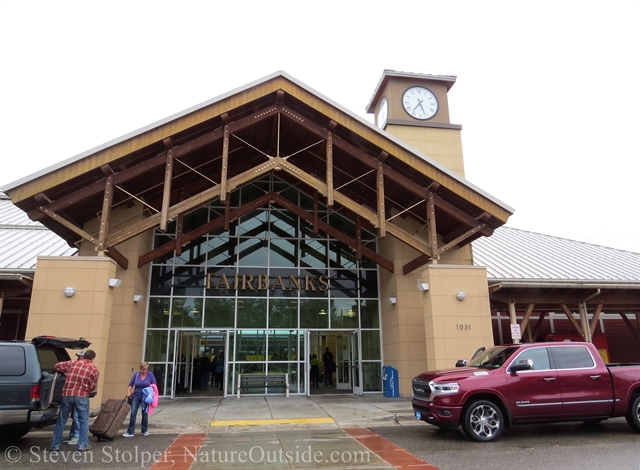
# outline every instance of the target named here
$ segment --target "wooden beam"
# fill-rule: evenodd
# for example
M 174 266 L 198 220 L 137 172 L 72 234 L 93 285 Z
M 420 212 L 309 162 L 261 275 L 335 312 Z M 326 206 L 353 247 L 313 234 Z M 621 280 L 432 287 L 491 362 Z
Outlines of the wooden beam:
M 384 174 L 383 170 L 384 166 L 382 162 L 378 162 L 377 169 L 377 204 L 379 232 L 379 236 L 383 239 L 386 235 L 386 217 L 385 204 L 384 181 Z
M 419 267 L 424 265 L 428 263 L 431 258 L 430 256 L 423 254 L 409 262 L 403 266 L 403 274 L 406 275 L 412 272 Z
M 168 220 L 168 210 L 171 202 L 170 198 L 171 194 L 171 184 L 173 176 L 173 153 L 174 149 L 173 144 L 170 138 L 167 138 L 163 140 L 166 150 L 165 179 L 164 177 L 162 204 L 160 214 L 161 213 L 159 230 L 166 232 Z
M 53 220 L 67 228 L 78 235 L 82 238 L 97 246 L 99 240 L 97 239 L 74 224 L 68 221 L 53 211 L 46 207 L 40 206 L 39 205 L 38 210 L 48 216 Z
M 103 204 L 101 216 L 100 227 L 98 237 L 98 243 L 96 247 L 96 251 L 103 252 L 105 249 L 105 242 L 108 231 L 111 212 L 111 208 L 113 197 L 112 175 L 106 178 L 104 185 L 104 191 Z
M 332 130 L 328 130 L 326 134 L 326 173 L 327 195 L 327 206 L 332 208 L 334 200 L 333 193 L 334 193 L 333 184 L 333 134 Z M 336 123 L 331 120 L 330 126 L 335 129 Z
M 539 334 L 539 332 L 543 324 L 545 316 L 546 316 L 548 312 L 544 311 L 539 314 L 538 322 L 537 320 L 533 333 L 532 338 L 532 342 L 536 342 Z
M 564 312 L 567 317 L 573 325 L 576 330 L 580 335 L 581 336 L 583 341 L 585 340 L 585 335 L 582 329 L 573 316 L 572 312 L 570 311 L 566 305 L 567 304 L 560 304 L 563 309 Z
M 470 237 L 474 234 L 483 230 L 486 226 L 486 224 L 479 224 L 478 226 L 474 227 L 443 246 L 434 252 L 438 255 L 446 251 L 454 246 L 459 244 L 462 241 Z
M 221 179 L 220 185 L 221 187 L 220 198 L 221 202 L 225 202 L 227 195 L 227 183 L 228 167 L 229 145 L 229 138 L 230 134 L 229 129 L 229 117 L 227 113 L 226 113 L 221 116 L 224 125 L 223 132 L 223 147 L 222 156 Z
M 112 185 L 116 186 L 147 173 L 153 169 L 166 163 L 166 151 L 133 166 L 125 169 L 113 175 Z M 103 191 L 105 183 L 101 180 L 61 198 L 47 204 L 48 208 L 54 212 L 63 210 Z M 173 153 L 173 160 L 178 159 L 223 137 L 224 129 L 220 128 L 207 133 L 192 140 L 175 147 Z M 271 106 L 270 108 L 260 110 L 237 121 L 230 123 L 229 132 L 232 133 L 271 117 L 278 111 L 279 107 Z
M 126 228 L 108 237 L 107 246 L 115 246 L 144 232 L 149 229 L 158 225 L 160 220 L 160 214 L 153 214 L 145 219 L 137 222 Z M 219 185 L 203 191 L 197 195 L 180 202 L 169 208 L 168 215 L 169 218 L 175 218 L 179 213 L 189 211 L 198 207 L 220 196 L 220 187 Z M 271 160 L 239 174 L 228 180 L 228 189 L 233 190 L 237 186 L 241 185 L 258 178 L 270 171 L 276 166 L 276 162 Z
M 128 269 L 128 259 L 120 252 L 114 247 L 106 247 L 106 251 L 109 257 L 113 259 L 118 265 L 124 269 Z
M 183 235 L 181 240 L 183 246 L 198 238 L 224 225 L 224 215 Z M 158 257 L 171 252 L 176 248 L 176 240 L 172 240 L 139 257 L 138 267 L 144 266 Z M 230 212 L 229 219 L 234 220 L 244 215 L 269 202 L 269 193 Z
M 184 213 L 180 213 L 177 219 L 175 251 L 177 256 L 181 256 L 184 243 L 183 241 L 184 219 Z
M 521 324 L 521 329 L 523 335 L 528 325 L 531 314 L 535 305 L 534 303 L 530 303 L 528 306 L 522 321 Z M 529 330 L 529 340 L 531 343 L 531 335 Z
M 439 259 L 438 243 L 437 238 L 437 232 L 435 212 L 435 200 L 433 191 L 428 191 L 427 202 L 426 204 L 427 210 L 426 218 L 427 222 L 428 240 L 435 255 L 435 259 Z
M 598 322 L 604 303 L 599 303 L 596 307 L 596 309 L 593 316 L 590 327 L 591 334 L 593 337 L 594 332 Z
M 342 232 L 336 229 L 320 219 L 319 224 L 319 228 L 330 236 L 338 240 L 357 251 L 356 240 L 349 237 Z M 274 202 L 289 210 L 301 218 L 310 222 L 314 217 L 301 208 L 276 193 L 273 198 Z M 360 245 L 363 255 L 374 262 L 392 273 L 394 272 L 394 267 L 393 262 L 383 257 L 365 246 Z
M 326 195 L 326 184 L 318 180 L 292 164 L 282 159 L 272 159 L 277 161 L 278 167 L 307 184 L 321 193 Z M 393 236 L 421 253 L 433 256 L 431 247 L 407 232 L 393 224 L 386 224 L 386 231 Z M 359 214 L 366 220 L 374 226 L 377 226 L 378 218 L 377 214 L 340 193 L 341 192 L 335 192 L 335 201 L 342 205 L 355 214 Z
M 276 203 L 309 223 L 313 221 L 314 216 L 308 213 L 301 208 L 274 192 L 270 192 L 244 205 L 237 209 L 230 212 L 229 219 L 234 220 L 270 202 Z M 224 224 L 224 215 L 186 234 L 183 234 L 182 241 L 184 245 L 202 236 L 207 233 L 220 227 Z M 171 240 L 165 244 L 139 257 L 138 267 L 144 266 L 158 257 L 173 251 L 176 247 L 176 240 Z M 320 229 L 328 235 L 357 250 L 356 241 L 323 221 L 319 221 Z M 361 246 L 363 255 L 393 273 L 393 263 L 367 247 Z
M 620 315 L 630 330 L 639 342 L 640 342 L 640 333 L 635 329 L 633 325 L 624 312 L 619 312 Z M 638 315 L 638 313 L 635 314 Z
M 227 231 L 229 230 L 230 222 L 231 222 L 230 217 L 230 194 L 229 194 L 225 201 L 224 220 L 224 230 Z

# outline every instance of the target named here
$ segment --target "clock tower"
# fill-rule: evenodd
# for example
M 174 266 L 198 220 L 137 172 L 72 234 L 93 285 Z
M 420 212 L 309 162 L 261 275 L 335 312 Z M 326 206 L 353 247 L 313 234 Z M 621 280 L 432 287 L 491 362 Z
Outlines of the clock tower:
M 461 141 L 461 125 L 450 124 L 448 100 L 448 92 L 456 80 L 456 76 L 409 73 L 385 70 L 366 109 L 368 113 L 374 113 L 376 125 L 397 138 L 463 177 L 464 177 L 464 168 Z

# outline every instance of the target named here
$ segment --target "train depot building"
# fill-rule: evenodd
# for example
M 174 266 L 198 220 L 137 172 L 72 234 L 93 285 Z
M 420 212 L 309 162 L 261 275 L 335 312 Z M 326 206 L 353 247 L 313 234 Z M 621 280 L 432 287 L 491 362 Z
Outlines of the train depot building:
M 385 71 L 366 109 L 375 116 L 375 126 L 285 73 L 280 71 L 88 151 L 4 187 L 14 209 L 29 216 L 28 226 L 46 228 L 67 243 L 55 252 L 39 252 L 35 273 L 3 261 L 0 281 L 4 294 L 0 327 L 2 339 L 28 339 L 41 335 L 84 337 L 92 343 L 102 375 L 97 402 L 120 395 L 141 360 L 149 361 L 165 397 L 191 386 L 197 358 L 205 352 L 225 358 L 224 390 L 206 393 L 235 395 L 239 374 L 287 374 L 291 394 L 318 393 L 309 386 L 309 356 L 331 350 L 337 366 L 331 393 L 381 393 L 384 365 L 398 370 L 400 396 L 411 396 L 411 379 L 424 370 L 451 367 L 457 359 L 469 358 L 478 347 L 511 342 L 511 324 L 520 326 L 522 341 L 578 339 L 593 341 L 609 360 L 640 361 L 640 255 L 503 227 L 514 209 L 465 180 L 460 125 L 450 123 L 447 95 L 456 77 Z

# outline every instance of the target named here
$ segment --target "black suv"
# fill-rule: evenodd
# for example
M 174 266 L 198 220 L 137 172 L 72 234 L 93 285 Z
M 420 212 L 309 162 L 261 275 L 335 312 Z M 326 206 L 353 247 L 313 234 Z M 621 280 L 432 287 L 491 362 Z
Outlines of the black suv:
M 78 339 L 60 338 L 45 336 L 39 336 L 30 341 L 0 341 L 0 439 L 15 439 L 23 436 L 33 428 L 55 424 L 58 414 L 64 376 L 55 375 L 55 363 L 63 361 L 69 361 L 70 357 L 66 349 L 82 350 L 92 344 L 82 338 Z

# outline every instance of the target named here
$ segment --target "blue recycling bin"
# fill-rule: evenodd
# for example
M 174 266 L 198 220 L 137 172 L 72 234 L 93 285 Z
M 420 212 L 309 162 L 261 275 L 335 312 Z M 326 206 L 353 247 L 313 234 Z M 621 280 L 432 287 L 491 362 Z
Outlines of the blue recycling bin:
M 399 397 L 398 370 L 390 366 L 383 366 L 383 395 L 386 397 Z

